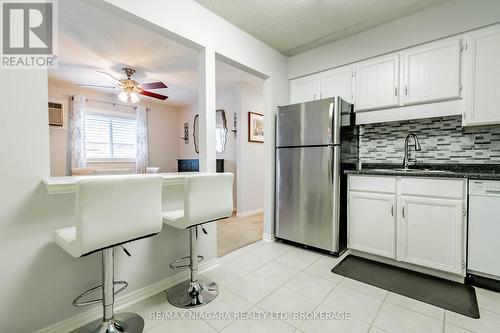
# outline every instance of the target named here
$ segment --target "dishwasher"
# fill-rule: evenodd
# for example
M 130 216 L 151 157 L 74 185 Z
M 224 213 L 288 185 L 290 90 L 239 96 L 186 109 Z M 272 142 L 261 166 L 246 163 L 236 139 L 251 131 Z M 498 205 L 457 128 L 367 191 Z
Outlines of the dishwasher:
M 495 284 L 498 289 L 497 282 L 500 284 L 500 181 L 478 180 L 469 180 L 469 210 L 468 233 L 468 258 L 467 271 L 470 278 L 477 281 L 487 279 L 491 283 Z

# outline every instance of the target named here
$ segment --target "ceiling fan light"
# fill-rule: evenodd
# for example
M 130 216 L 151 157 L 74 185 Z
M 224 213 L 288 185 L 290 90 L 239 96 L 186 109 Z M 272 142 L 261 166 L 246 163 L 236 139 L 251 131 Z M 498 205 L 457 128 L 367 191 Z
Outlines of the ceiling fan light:
M 121 101 L 125 103 L 129 102 L 128 101 L 128 94 L 124 91 L 123 91 L 119 93 L 118 98 Z
M 135 103 L 139 102 L 139 97 L 137 93 L 133 92 L 132 91 L 129 95 L 130 101 L 130 103 Z

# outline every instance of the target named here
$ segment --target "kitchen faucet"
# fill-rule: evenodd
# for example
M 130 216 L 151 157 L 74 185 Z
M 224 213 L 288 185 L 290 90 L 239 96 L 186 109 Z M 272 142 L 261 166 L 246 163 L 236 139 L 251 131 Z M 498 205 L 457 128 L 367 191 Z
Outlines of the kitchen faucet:
M 409 133 L 406 137 L 404 147 L 404 152 L 403 167 L 404 169 L 408 169 L 408 165 L 409 159 L 408 155 L 409 151 L 409 142 L 410 138 L 414 138 L 414 149 L 415 151 L 419 151 L 422 149 L 421 148 L 417 135 L 413 133 Z

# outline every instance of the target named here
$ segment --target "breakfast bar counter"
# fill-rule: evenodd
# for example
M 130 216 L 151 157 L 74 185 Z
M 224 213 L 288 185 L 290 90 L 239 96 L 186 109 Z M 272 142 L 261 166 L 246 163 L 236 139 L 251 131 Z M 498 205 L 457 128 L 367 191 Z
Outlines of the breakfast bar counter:
M 198 172 L 185 172 L 181 173 L 173 172 L 171 173 L 149 174 L 112 175 L 107 175 L 75 176 L 52 177 L 42 180 L 48 194 L 72 194 L 76 192 L 76 185 L 79 180 L 96 179 L 108 179 L 128 177 L 132 178 L 143 177 L 153 177 L 159 175 L 163 177 L 163 185 L 180 185 L 184 183 L 184 179 L 191 176 L 199 174 Z

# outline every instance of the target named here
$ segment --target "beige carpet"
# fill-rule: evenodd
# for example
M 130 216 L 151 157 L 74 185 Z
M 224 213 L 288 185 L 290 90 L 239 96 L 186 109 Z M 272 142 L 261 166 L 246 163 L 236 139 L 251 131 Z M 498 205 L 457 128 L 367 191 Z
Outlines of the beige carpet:
M 220 257 L 245 246 L 256 242 L 262 239 L 263 229 L 263 214 L 257 214 L 246 217 L 237 217 L 235 216 L 222 220 L 217 223 L 218 242 L 218 256 Z

